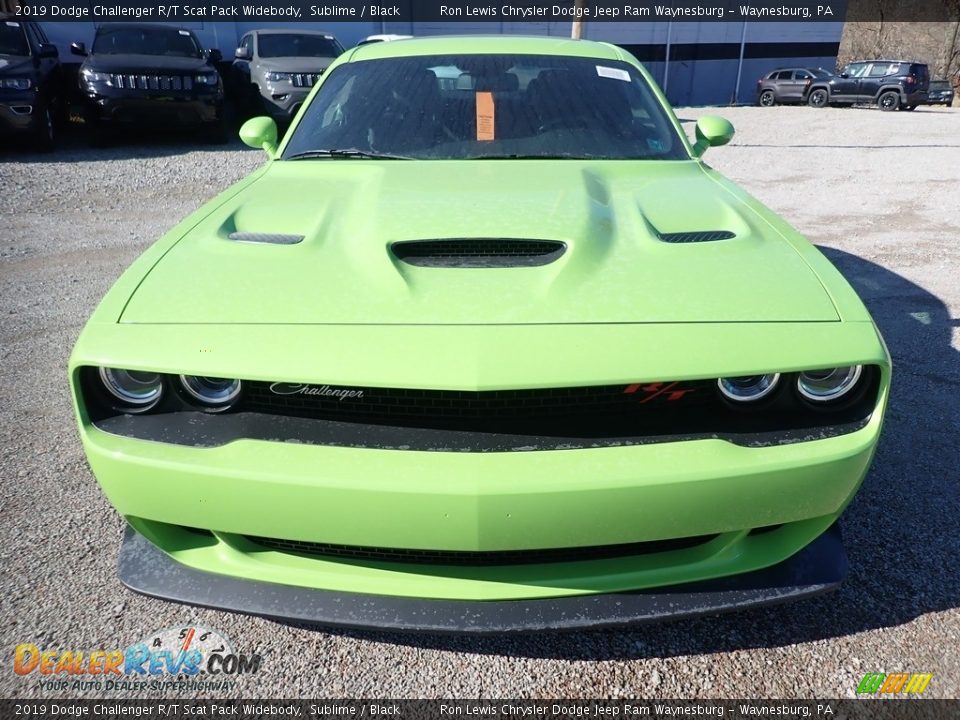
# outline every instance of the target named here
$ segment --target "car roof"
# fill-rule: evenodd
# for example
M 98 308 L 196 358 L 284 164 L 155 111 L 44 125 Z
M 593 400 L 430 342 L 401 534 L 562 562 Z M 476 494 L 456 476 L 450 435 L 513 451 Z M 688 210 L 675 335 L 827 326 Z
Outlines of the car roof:
M 582 57 L 603 60 L 623 60 L 623 54 L 611 44 L 565 38 L 537 36 L 491 36 L 463 35 L 459 36 L 435 36 L 406 39 L 401 42 L 379 42 L 362 45 L 350 51 L 349 62 L 373 59 L 430 55 L 482 54 L 533 54 Z
M 253 34 L 264 35 L 287 34 L 312 35 L 330 38 L 335 36 L 331 33 L 326 31 L 301 29 L 297 28 L 276 28 L 274 29 L 258 29 L 250 32 Z

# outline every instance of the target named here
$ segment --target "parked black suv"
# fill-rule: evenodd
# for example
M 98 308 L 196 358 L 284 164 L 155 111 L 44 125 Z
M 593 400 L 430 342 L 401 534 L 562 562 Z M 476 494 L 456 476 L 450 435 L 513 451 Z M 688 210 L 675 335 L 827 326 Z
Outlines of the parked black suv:
M 941 105 L 948 107 L 952 104 L 954 97 L 954 91 L 949 81 L 945 80 L 932 80 L 929 84 L 927 99 L 927 104 L 932 105 Z
M 807 96 L 808 105 L 819 108 L 829 105 L 876 104 L 884 111 L 901 110 L 913 110 L 919 105 L 925 103 L 929 80 L 929 72 L 926 64 L 903 60 L 883 60 L 853 62 L 845 66 L 838 75 L 825 82 L 817 81 L 812 84 Z
M 37 149 L 48 150 L 53 147 L 56 121 L 60 108 L 60 67 L 57 48 L 49 41 L 38 23 L 21 21 L 12 16 L 0 14 L 0 135 L 24 135 L 30 137 Z
M 757 82 L 758 104 L 765 107 L 769 107 L 779 103 L 796 102 L 802 102 L 806 100 L 810 88 L 815 80 L 823 82 L 829 81 L 833 76 L 830 72 L 817 68 L 795 68 L 779 68 L 768 73 Z
M 79 72 L 80 89 L 85 101 L 84 120 L 89 124 L 94 142 L 106 141 L 112 123 L 148 127 L 193 126 L 201 128 L 210 142 L 225 142 L 228 136 L 223 116 L 224 93 L 223 84 L 215 65 L 221 58 L 218 50 L 204 51 L 193 32 L 170 25 L 117 23 L 100 25 L 89 53 L 81 42 L 71 45 L 72 53 L 86 57 Z

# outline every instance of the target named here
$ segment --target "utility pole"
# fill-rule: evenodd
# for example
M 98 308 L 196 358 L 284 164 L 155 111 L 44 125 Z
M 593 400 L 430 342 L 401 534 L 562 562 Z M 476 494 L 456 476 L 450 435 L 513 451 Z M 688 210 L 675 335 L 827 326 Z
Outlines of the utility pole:
M 585 21 L 581 19 L 586 2 L 586 0 L 575 0 L 574 6 L 576 19 L 572 22 L 571 35 L 571 39 L 582 39 L 583 28 L 585 24 Z

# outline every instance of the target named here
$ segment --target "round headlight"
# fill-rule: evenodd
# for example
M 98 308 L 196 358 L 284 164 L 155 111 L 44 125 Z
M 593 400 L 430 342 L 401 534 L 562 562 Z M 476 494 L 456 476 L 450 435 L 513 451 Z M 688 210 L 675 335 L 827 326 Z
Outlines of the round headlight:
M 851 366 L 801 372 L 798 377 L 797 388 L 801 395 L 808 400 L 815 402 L 828 402 L 836 400 L 846 395 L 856 386 L 862 374 L 862 365 Z
M 742 403 L 754 402 L 769 395 L 777 387 L 780 376 L 779 372 L 771 374 L 720 378 L 717 383 L 722 394 L 731 401 Z
M 158 401 L 162 394 L 163 386 L 162 378 L 159 373 L 100 367 L 99 374 L 103 385 L 112 396 L 126 405 L 137 410 L 144 410 L 150 407 Z
M 224 409 L 237 398 L 241 389 L 241 380 L 212 377 L 181 375 L 180 379 L 182 386 L 187 393 L 196 400 L 212 409 Z

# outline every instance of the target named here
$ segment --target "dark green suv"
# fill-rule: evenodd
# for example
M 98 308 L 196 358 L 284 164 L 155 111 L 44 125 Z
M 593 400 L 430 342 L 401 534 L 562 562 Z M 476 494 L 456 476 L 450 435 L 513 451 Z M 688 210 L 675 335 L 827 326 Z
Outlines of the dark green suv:
M 815 108 L 830 105 L 876 104 L 881 110 L 890 111 L 899 109 L 913 111 L 917 106 L 925 103 L 929 82 L 929 72 L 926 64 L 903 60 L 878 60 L 852 62 L 843 67 L 839 74 L 829 79 L 812 83 L 807 95 L 807 103 Z
M 60 67 L 57 48 L 49 42 L 39 23 L 20 21 L 13 16 L 0 14 L 0 136 L 29 136 L 39 150 L 50 150 L 54 145 L 55 123 L 59 107 Z

